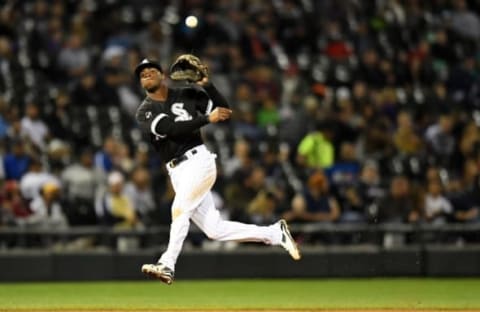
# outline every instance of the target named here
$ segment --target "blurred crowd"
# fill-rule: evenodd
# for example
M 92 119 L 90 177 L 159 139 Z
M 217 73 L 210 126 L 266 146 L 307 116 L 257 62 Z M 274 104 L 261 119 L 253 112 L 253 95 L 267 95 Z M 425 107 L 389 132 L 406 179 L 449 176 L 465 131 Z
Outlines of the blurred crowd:
M 139 228 L 170 223 L 170 206 L 174 195 L 163 164 L 137 128 L 133 114 L 145 96 L 131 72 L 144 57 L 158 59 L 165 69 L 181 52 L 197 54 L 210 68 L 212 81 L 227 98 L 234 112 L 231 122 L 207 126 L 203 134 L 208 146 L 218 154 L 218 179 L 214 189 L 217 206 L 230 219 L 265 225 L 282 217 L 292 222 L 390 223 L 471 223 L 480 221 L 480 2 L 476 0 L 368 0 L 280 0 L 264 1 L 242 0 L 190 0 L 176 1 L 132 0 L 39 0 L 25 1 L 5 0 L 0 8 L 0 159 L 0 226 L 65 228 L 80 225 L 99 225 L 123 228 Z M 199 21 L 195 28 L 186 25 L 185 17 L 192 15 Z

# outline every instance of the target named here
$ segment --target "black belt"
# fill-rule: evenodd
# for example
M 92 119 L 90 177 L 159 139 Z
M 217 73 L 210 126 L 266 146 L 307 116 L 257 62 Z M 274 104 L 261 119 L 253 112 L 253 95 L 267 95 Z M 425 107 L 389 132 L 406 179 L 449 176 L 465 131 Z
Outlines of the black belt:
M 189 158 L 187 155 L 188 154 L 184 154 L 178 157 L 174 158 L 167 163 L 167 166 L 171 168 L 174 168 Z M 197 152 L 196 148 L 195 150 L 194 148 L 191 152 L 192 155 L 195 155 Z

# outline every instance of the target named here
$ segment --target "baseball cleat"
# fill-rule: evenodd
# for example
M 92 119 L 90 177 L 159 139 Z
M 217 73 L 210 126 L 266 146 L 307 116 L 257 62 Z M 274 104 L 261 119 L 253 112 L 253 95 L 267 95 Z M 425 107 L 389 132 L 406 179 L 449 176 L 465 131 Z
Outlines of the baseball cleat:
M 174 277 L 174 271 L 164 265 L 160 263 L 156 263 L 158 264 L 144 264 L 141 269 L 143 273 L 147 275 L 160 280 L 165 283 L 169 285 L 173 283 Z
M 294 260 L 299 260 L 301 259 L 301 255 L 297 245 L 290 233 L 288 226 L 285 220 L 284 221 L 283 219 L 279 221 L 280 228 L 282 232 L 281 246 L 288 251 L 291 256 Z

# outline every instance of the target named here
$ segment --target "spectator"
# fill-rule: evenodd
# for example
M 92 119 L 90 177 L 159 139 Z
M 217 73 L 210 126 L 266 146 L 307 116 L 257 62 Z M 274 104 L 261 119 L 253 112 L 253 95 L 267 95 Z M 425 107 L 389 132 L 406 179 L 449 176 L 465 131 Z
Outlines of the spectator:
M 10 106 L 23 106 L 24 102 L 24 97 L 27 92 L 27 88 L 25 78 L 25 72 L 24 67 L 19 63 L 18 56 L 13 49 L 17 42 L 12 42 L 12 39 L 0 33 L 0 62 L 3 69 L 0 73 L 0 89 L 4 99 L 12 105 Z
M 286 212 L 283 216 L 287 221 L 328 222 L 334 222 L 340 217 L 340 208 L 339 204 L 335 198 L 329 195 L 329 185 L 328 180 L 322 172 L 317 171 L 309 177 L 307 187 L 303 194 L 296 195 L 292 202 L 292 207 L 290 211 Z
M 265 169 L 266 176 L 268 185 L 280 185 L 282 180 L 285 180 L 285 174 L 284 170 L 282 166 L 282 161 L 285 161 L 288 157 L 288 150 L 285 150 L 285 147 L 282 146 L 278 147 L 273 144 L 268 144 L 260 148 L 262 152 L 260 158 L 260 163 Z
M 411 115 L 407 112 L 403 111 L 398 114 L 397 119 L 397 128 L 394 134 L 394 140 L 395 146 L 399 152 L 405 155 L 410 155 L 419 153 L 422 146 L 422 141 L 420 137 L 416 134 L 411 117 Z
M 139 45 L 143 55 L 152 55 L 156 56 L 159 60 L 167 60 L 171 59 L 172 55 L 172 38 L 167 34 L 170 30 L 166 24 L 162 24 L 157 21 L 151 21 L 145 29 L 145 31 L 141 32 L 138 37 L 137 41 Z
M 75 107 L 82 108 L 86 106 L 90 105 L 98 107 L 102 105 L 102 99 L 97 77 L 92 73 L 87 71 L 81 76 L 79 80 L 74 86 L 72 93 L 72 103 Z
M 101 86 L 100 90 L 103 103 L 103 105 L 114 106 L 120 106 L 124 104 L 128 106 L 127 102 L 123 103 L 124 98 L 120 98 L 120 94 L 124 95 L 126 90 L 120 91 L 122 87 L 126 85 L 129 79 L 129 74 L 125 72 L 125 68 L 123 66 L 123 62 L 126 50 L 119 46 L 110 46 L 104 51 L 103 58 L 104 65 L 102 69 L 100 78 Z
M 279 123 L 280 119 L 279 113 L 275 104 L 274 100 L 270 98 L 266 98 L 262 103 L 262 107 L 258 110 L 256 118 L 257 122 L 258 125 L 262 127 L 266 128 L 269 126 L 275 126 Z
M 27 217 L 31 214 L 31 210 L 29 208 L 26 204 L 21 195 L 19 186 L 17 181 L 11 180 L 4 183 L 0 196 L 0 219 L 2 219 L 1 224 L 12 225 L 16 225 L 17 221 Z
M 459 148 L 461 153 L 464 158 L 474 157 L 476 153 L 480 147 L 480 133 L 478 127 L 474 121 L 469 121 L 465 126 L 462 132 L 461 138 L 459 144 Z
M 435 34 L 434 42 L 431 47 L 431 52 L 432 56 L 445 62 L 447 64 L 442 64 L 445 66 L 453 64 L 456 59 L 454 48 L 450 39 L 448 38 L 450 37 L 445 29 L 439 29 Z
M 379 58 L 377 52 L 373 49 L 367 49 L 362 53 L 361 57 L 361 61 L 358 68 L 355 76 L 357 80 L 361 80 L 366 82 L 374 87 L 381 87 L 385 85 L 385 77 L 381 70 L 380 71 Z
M 124 188 L 124 177 L 119 171 L 113 171 L 108 176 L 108 188 L 97 197 L 95 205 L 97 216 L 103 224 L 120 228 L 133 228 L 140 225 L 133 203 L 125 193 Z
M 440 165 L 447 166 L 450 164 L 450 160 L 455 150 L 455 139 L 452 133 L 454 125 L 454 121 L 451 115 L 445 114 L 439 117 L 437 123 L 428 127 L 425 134 L 426 140 L 430 150 L 436 157 Z
M 95 162 L 95 167 L 104 173 L 107 173 L 114 169 L 114 157 L 116 154 L 119 146 L 119 142 L 113 137 L 110 136 L 105 138 L 102 149 L 96 153 L 94 158 Z
M 289 144 L 292 149 L 296 148 L 297 145 L 308 132 L 314 129 L 322 109 L 317 98 L 311 95 L 307 95 L 306 97 L 300 100 L 292 99 L 291 110 L 283 114 L 281 122 L 279 126 L 279 138 Z
M 325 123 L 317 127 L 317 131 L 311 132 L 304 137 L 298 146 L 297 157 L 297 162 L 301 165 L 311 169 L 328 168 L 333 164 L 335 152 L 331 139 L 332 134 L 331 131 Z
M 433 180 L 428 183 L 427 188 L 427 193 L 425 194 L 423 210 L 425 217 L 426 221 L 433 224 L 441 225 L 446 223 L 453 210 L 452 204 L 450 202 L 442 193 L 443 192 L 441 182 L 438 180 Z
M 70 77 L 75 78 L 81 77 L 88 69 L 90 65 L 91 61 L 91 57 L 82 37 L 78 34 L 72 33 L 68 38 L 64 47 L 60 52 L 58 59 L 58 63 L 60 68 Z
M 358 114 L 354 111 L 352 103 L 349 98 L 350 97 L 349 92 L 344 89 L 338 89 L 345 92 L 336 91 L 340 94 L 345 93 L 345 95 L 341 95 L 337 96 L 338 100 L 338 111 L 336 114 L 335 119 L 332 123 L 334 130 L 334 141 L 336 150 L 339 150 L 340 145 L 346 142 L 355 142 L 357 139 L 360 127 L 362 127 L 363 122 Z
M 265 169 L 257 165 L 245 172 L 238 172 L 233 182 L 226 186 L 225 193 L 225 200 L 228 204 L 228 207 L 231 213 L 232 220 L 240 221 L 251 222 L 248 218 L 247 210 L 250 204 L 260 192 L 265 190 Z
M 412 189 L 410 182 L 406 176 L 396 176 L 391 181 L 389 194 L 384 199 L 380 201 L 378 208 L 378 212 L 375 219 L 375 222 L 382 223 L 393 223 L 414 222 L 418 220 L 420 216 L 417 210 L 416 211 L 415 195 Z
M 339 159 L 331 166 L 325 170 L 325 174 L 328 176 L 329 182 L 339 189 L 343 189 L 353 185 L 357 182 L 358 176 L 360 172 L 360 165 L 357 159 L 356 155 L 355 146 L 351 143 L 345 142 L 340 145 L 340 152 Z
M 94 207 L 95 198 L 97 191 L 103 183 L 104 177 L 100 171 L 94 167 L 93 160 L 93 152 L 88 148 L 83 150 L 80 154 L 78 161 L 66 167 L 61 174 L 61 179 L 64 186 L 64 198 L 69 208 L 67 212 L 71 225 L 92 225 L 97 223 Z
M 130 149 L 128 145 L 123 142 L 117 142 L 115 149 L 113 151 L 112 157 L 113 163 L 113 167 L 125 173 L 131 173 L 134 167 L 134 161 L 131 157 Z
M 11 144 L 11 152 L 6 154 L 3 159 L 3 166 L 6 180 L 15 180 L 19 181 L 23 175 L 27 172 L 29 165 L 30 161 L 30 157 L 26 154 L 25 149 L 25 144 L 20 140 L 14 140 Z
M 75 121 L 74 118 L 72 108 L 70 102 L 70 98 L 69 94 L 65 90 L 59 91 L 54 100 L 54 105 L 50 112 L 47 115 L 45 119 L 47 123 L 52 136 L 52 137 L 60 139 L 64 141 L 71 141 L 75 139 L 72 126 Z
M 438 81 L 434 83 L 431 91 L 427 95 L 425 105 L 425 107 L 419 109 L 420 114 L 424 115 L 423 117 L 426 123 L 430 124 L 436 122 L 439 115 L 447 115 L 452 109 L 453 104 L 451 99 L 447 91 L 446 84 L 442 81 Z
M 467 158 L 464 164 L 462 179 L 454 179 L 449 186 L 449 198 L 451 201 L 454 208 L 453 215 L 453 220 L 457 222 L 466 223 L 474 223 L 480 221 L 480 202 L 478 194 L 479 188 L 479 168 L 476 160 L 472 158 Z
M 47 182 L 41 186 L 40 191 L 33 199 L 30 204 L 30 209 L 32 214 L 25 218 L 23 223 L 27 226 L 32 227 L 40 227 L 50 229 L 56 229 L 68 227 L 68 222 L 59 201 L 60 195 L 60 187 L 55 183 Z
M 472 206 L 466 205 L 464 204 L 468 204 L 468 200 L 467 202 L 456 203 L 454 214 L 454 220 L 461 223 L 475 223 L 479 222 L 480 216 L 479 206 Z
M 34 199 L 39 193 L 43 185 L 48 183 L 55 184 L 60 186 L 60 182 L 57 177 L 44 170 L 42 164 L 39 159 L 32 158 L 29 164 L 29 168 L 27 172 L 23 175 L 20 181 L 20 187 L 22 195 L 25 199 L 29 201 Z
M 471 54 L 470 56 L 464 57 L 461 62 L 452 68 L 447 81 L 447 86 L 452 97 L 454 103 L 462 107 L 463 110 L 468 110 L 472 109 L 473 104 L 470 97 L 468 95 L 474 92 L 475 84 L 476 79 L 475 78 L 476 73 L 475 70 L 475 59 Z
M 462 36 L 462 37 L 474 40 L 480 40 L 480 19 L 478 15 L 468 10 L 468 6 L 466 0 L 458 0 L 453 2 L 456 9 L 452 12 L 451 19 L 451 24 L 452 30 Z
M 131 175 L 131 181 L 125 185 L 125 194 L 131 201 L 136 212 L 143 224 L 147 225 L 155 222 L 152 218 L 156 208 L 152 191 L 151 180 L 150 173 L 144 168 L 140 167 L 135 169 L 134 169 Z
M 277 218 L 276 211 L 277 203 L 277 199 L 274 193 L 270 191 L 265 190 L 261 190 L 256 196 L 249 204 L 247 210 L 247 214 L 249 215 L 249 219 L 255 224 L 259 225 L 263 225 L 272 224 Z
M 419 222 L 421 215 L 416 208 L 416 195 L 413 191 L 410 182 L 406 176 L 396 176 L 391 181 L 389 194 L 381 200 L 378 206 L 378 212 L 373 222 L 392 224 L 399 224 L 409 222 Z M 405 234 L 391 231 L 385 231 L 383 238 L 383 244 L 385 248 L 404 245 L 406 241 Z
M 241 139 L 237 139 L 234 145 L 233 151 L 234 153 L 231 158 L 227 159 L 223 165 L 224 170 L 222 171 L 227 178 L 231 177 L 236 172 L 240 170 L 248 170 L 252 165 L 253 161 L 251 157 L 250 145 L 247 140 Z
M 44 151 L 46 148 L 47 141 L 49 137 L 49 130 L 47 126 L 44 121 L 40 119 L 40 113 L 37 104 L 33 103 L 28 103 L 26 109 L 26 116 L 22 118 L 21 123 L 21 132 L 22 136 L 26 138 L 33 143 L 33 145 L 41 151 Z
M 391 122 L 387 118 L 377 115 L 373 115 L 373 110 L 371 106 L 365 106 L 364 114 L 368 115 L 372 114 L 371 119 L 364 115 L 366 126 L 360 140 L 361 149 L 365 157 L 378 159 L 391 157 L 394 153 L 393 148 L 396 145 L 393 143 L 394 139 L 390 134 Z
M 8 106 L 4 99 L 0 96 L 0 139 L 3 139 L 7 137 L 8 131 L 9 125 L 10 127 L 7 117 L 9 115 L 7 111 L 8 110 Z
M 341 221 L 344 222 L 363 222 L 370 221 L 377 212 L 378 210 L 378 205 L 385 195 L 386 191 L 382 184 L 377 163 L 373 161 L 368 161 L 363 165 L 359 179 L 354 185 L 347 188 L 345 194 L 345 200 L 343 201 Z

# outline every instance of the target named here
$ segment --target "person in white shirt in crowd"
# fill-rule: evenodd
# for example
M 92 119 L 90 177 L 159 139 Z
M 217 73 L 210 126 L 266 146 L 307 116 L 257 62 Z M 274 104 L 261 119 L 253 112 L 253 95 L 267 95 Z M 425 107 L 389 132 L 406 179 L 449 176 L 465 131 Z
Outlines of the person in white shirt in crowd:
M 103 172 L 94 166 L 94 157 L 93 150 L 87 148 L 81 151 L 78 161 L 71 164 L 64 169 L 61 175 L 62 184 L 64 191 L 66 201 L 70 204 L 69 211 L 72 215 L 72 220 L 75 224 L 82 225 L 91 225 L 97 222 L 94 208 L 97 191 L 103 184 L 106 177 Z
M 44 170 L 41 161 L 37 159 L 32 158 L 30 162 L 28 171 L 23 175 L 20 181 L 20 187 L 22 195 L 27 201 L 31 200 L 39 194 L 41 187 L 45 184 L 50 182 L 61 186 L 61 183 L 58 178 Z
M 52 229 L 64 228 L 68 227 L 68 222 L 62 208 L 59 200 L 60 196 L 60 187 L 55 183 L 49 182 L 42 185 L 40 192 L 35 197 L 30 204 L 31 215 L 23 219 L 23 223 L 27 226 L 34 226 Z
M 448 199 L 442 194 L 443 190 L 442 186 L 440 181 L 436 180 L 430 180 L 427 187 L 427 192 L 424 199 L 424 212 L 426 221 L 433 224 L 443 224 L 447 222 L 447 217 L 453 213 L 453 209 L 452 205 Z
M 91 63 L 91 56 L 87 47 L 81 35 L 73 33 L 67 38 L 65 47 L 61 50 L 58 59 L 58 65 L 68 76 L 73 77 L 79 77 L 87 71 L 89 66 Z
M 48 127 L 43 120 L 40 119 L 40 113 L 37 104 L 31 102 L 26 105 L 25 116 L 21 120 L 21 136 L 26 138 L 33 143 L 33 145 L 41 151 L 45 150 L 47 145 L 46 144 L 49 137 L 49 131 Z

